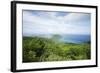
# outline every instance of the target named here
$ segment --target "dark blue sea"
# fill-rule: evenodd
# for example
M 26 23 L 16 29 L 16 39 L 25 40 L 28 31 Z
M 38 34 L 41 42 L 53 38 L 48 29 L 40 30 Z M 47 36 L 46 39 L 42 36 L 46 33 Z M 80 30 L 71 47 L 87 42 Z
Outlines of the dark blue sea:
M 91 36 L 89 35 L 65 35 L 61 36 L 61 39 L 60 40 L 66 43 L 68 42 L 69 43 L 81 43 L 90 42 L 91 38 Z

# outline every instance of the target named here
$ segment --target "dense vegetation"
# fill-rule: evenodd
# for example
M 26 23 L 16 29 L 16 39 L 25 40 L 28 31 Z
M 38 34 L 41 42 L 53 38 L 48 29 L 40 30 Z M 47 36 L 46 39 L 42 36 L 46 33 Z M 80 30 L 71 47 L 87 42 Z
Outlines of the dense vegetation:
M 23 62 L 36 62 L 51 61 L 60 61 L 75 60 L 83 60 L 90 59 L 90 42 L 78 44 L 70 43 L 66 43 L 58 41 L 54 39 L 51 39 L 39 37 L 23 37 Z

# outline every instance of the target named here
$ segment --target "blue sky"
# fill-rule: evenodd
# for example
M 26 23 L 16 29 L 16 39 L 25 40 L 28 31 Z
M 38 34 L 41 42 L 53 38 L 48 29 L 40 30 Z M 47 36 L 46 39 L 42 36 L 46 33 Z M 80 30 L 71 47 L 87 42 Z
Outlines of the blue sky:
M 27 10 L 23 10 L 23 35 L 26 36 L 41 34 L 75 34 L 84 35 L 88 35 L 86 34 L 90 35 L 90 28 L 91 30 L 90 26 L 91 27 L 90 23 L 91 25 L 91 15 L 88 13 L 83 13 L 67 12 L 63 12 L 47 11 L 43 11 Z

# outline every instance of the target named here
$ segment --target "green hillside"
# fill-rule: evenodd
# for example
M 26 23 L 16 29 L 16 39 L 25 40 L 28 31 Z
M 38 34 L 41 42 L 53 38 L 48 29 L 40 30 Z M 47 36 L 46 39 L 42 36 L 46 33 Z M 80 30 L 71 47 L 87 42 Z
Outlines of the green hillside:
M 76 60 L 83 60 L 90 59 L 90 52 L 91 54 L 90 50 L 91 52 L 90 47 L 90 43 L 88 42 L 79 44 L 67 43 L 61 42 L 54 39 L 43 38 L 39 37 L 23 37 L 23 62 L 37 62 L 52 61 L 61 61 Z

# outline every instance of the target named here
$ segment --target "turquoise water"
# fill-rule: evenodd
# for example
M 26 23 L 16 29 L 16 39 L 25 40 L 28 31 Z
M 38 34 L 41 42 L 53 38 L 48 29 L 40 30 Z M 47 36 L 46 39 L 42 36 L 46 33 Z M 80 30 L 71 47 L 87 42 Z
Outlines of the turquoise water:
M 63 35 L 60 40 L 64 42 L 75 43 L 79 43 L 90 42 L 91 38 L 90 35 Z

